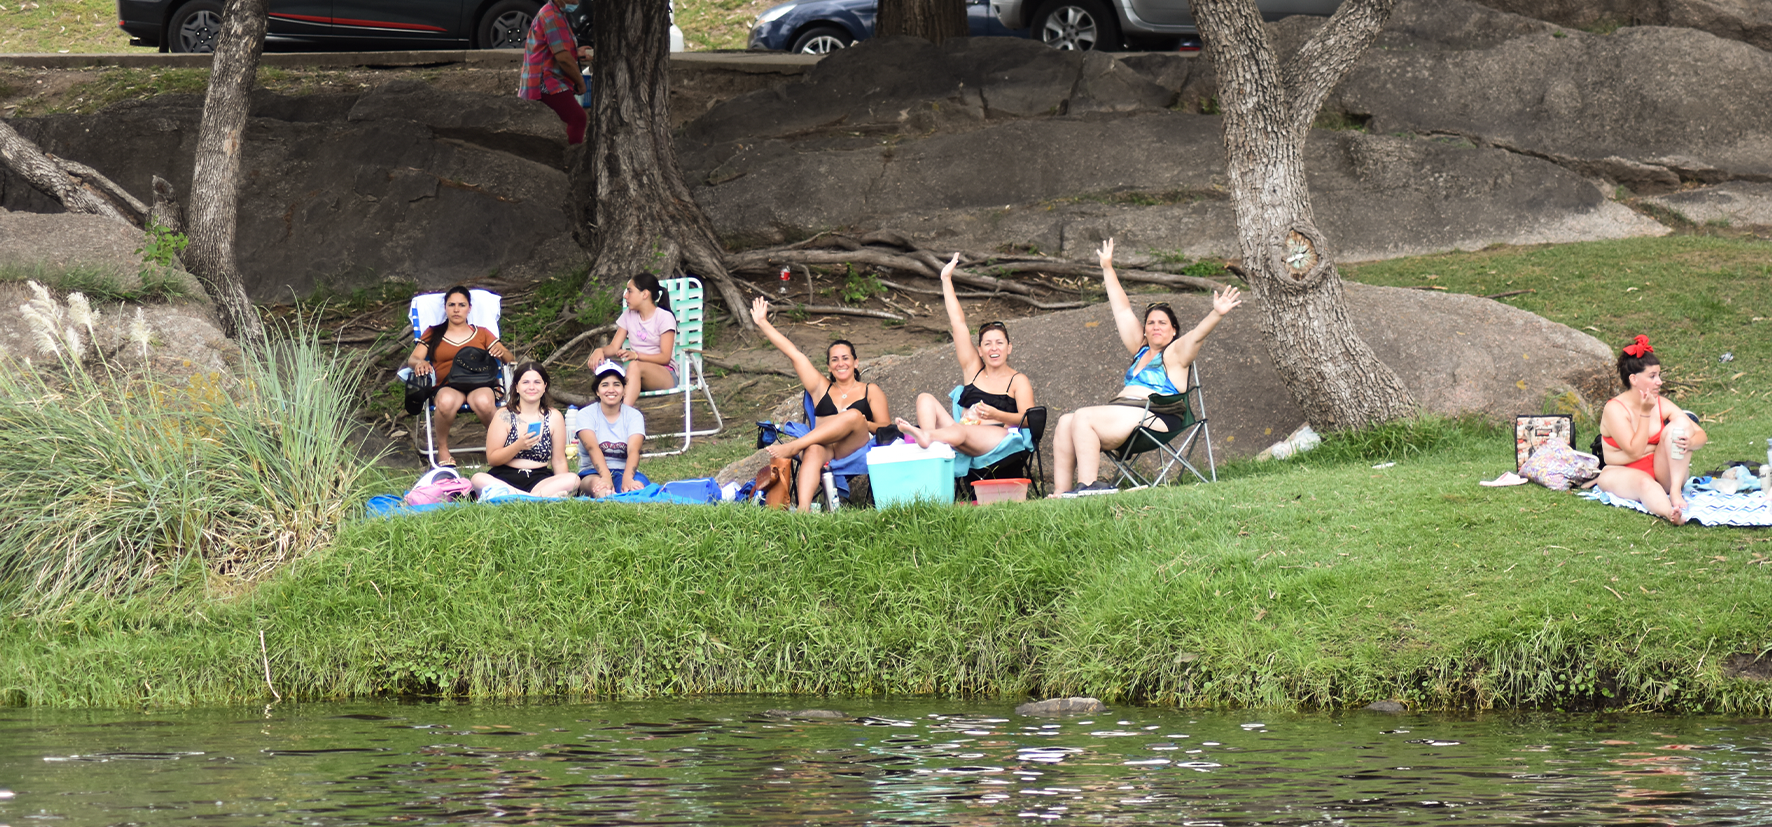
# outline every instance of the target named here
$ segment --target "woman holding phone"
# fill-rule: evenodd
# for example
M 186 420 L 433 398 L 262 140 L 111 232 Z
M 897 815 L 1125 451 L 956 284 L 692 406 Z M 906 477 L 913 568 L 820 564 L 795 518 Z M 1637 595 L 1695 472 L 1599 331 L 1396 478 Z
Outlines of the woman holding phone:
M 539 363 L 531 361 L 517 367 L 514 402 L 501 410 L 487 430 L 486 451 L 490 470 L 473 475 L 471 481 L 477 495 L 484 495 L 489 488 L 502 484 L 538 496 L 566 496 L 575 491 L 579 483 L 578 477 L 568 470 L 564 449 L 568 439 L 562 414 L 555 409 L 548 393 L 551 378 Z

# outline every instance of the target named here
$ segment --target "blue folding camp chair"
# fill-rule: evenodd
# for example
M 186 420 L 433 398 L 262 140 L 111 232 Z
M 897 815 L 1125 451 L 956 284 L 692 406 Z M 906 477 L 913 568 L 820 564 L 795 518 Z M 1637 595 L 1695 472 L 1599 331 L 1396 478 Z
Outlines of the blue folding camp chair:
M 827 461 L 825 470 L 831 472 L 834 491 L 820 484 L 826 510 L 836 511 L 840 503 L 851 501 L 850 478 L 867 474 L 866 446 L 843 458 Z M 810 393 L 803 392 L 802 402 L 806 423 L 788 422 L 784 423 L 758 422 L 759 435 L 757 445 L 759 449 L 784 437 L 790 440 L 804 435 L 816 427 L 817 418 L 814 402 Z M 790 502 L 797 502 L 797 485 L 800 461 L 796 456 L 790 481 Z
M 416 346 L 427 329 L 446 320 L 445 305 L 445 293 L 428 293 L 414 296 L 409 306 L 409 318 Z M 501 298 L 497 293 L 473 288 L 469 292 L 472 305 L 468 320 L 470 324 L 489 329 L 496 337 L 499 333 L 498 324 L 501 314 Z M 424 422 L 426 442 L 421 454 L 435 468 L 436 446 L 434 428 L 435 398 L 427 402 L 421 413 Z M 502 407 L 511 385 L 514 365 L 499 361 L 502 378 L 498 404 Z M 452 448 L 452 454 L 485 453 L 485 447 L 481 446 Z M 403 381 L 411 376 L 411 368 L 403 367 L 396 373 Z M 461 407 L 461 412 L 471 412 L 471 408 L 464 402 Z

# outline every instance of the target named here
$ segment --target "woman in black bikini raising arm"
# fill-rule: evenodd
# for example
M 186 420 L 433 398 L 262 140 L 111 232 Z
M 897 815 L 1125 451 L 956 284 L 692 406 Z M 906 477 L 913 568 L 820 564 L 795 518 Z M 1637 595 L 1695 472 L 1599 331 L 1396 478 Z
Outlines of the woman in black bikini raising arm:
M 793 440 L 769 445 L 766 450 L 776 460 L 800 455 L 801 463 L 798 479 L 798 509 L 807 512 L 819 485 L 823 466 L 827 461 L 846 457 L 869 446 L 874 430 L 891 422 L 885 394 L 878 386 L 858 380 L 854 347 L 847 341 L 835 341 L 827 350 L 828 376 L 820 374 L 798 347 L 768 322 L 769 302 L 760 297 L 754 300 L 751 310 L 753 321 L 768 340 L 789 359 L 806 392 L 815 400 L 816 425 L 805 435 Z

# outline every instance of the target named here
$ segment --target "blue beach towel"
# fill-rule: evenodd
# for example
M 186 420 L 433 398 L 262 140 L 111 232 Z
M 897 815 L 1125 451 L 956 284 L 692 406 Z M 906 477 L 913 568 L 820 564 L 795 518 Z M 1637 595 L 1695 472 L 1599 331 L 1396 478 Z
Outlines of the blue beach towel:
M 386 495 L 378 495 L 369 499 L 365 506 L 365 517 L 380 518 L 463 507 L 471 504 L 473 500 L 465 499 L 452 502 L 412 505 L 406 504 L 401 497 Z
M 954 468 L 954 476 L 959 479 L 966 476 L 975 468 L 983 468 L 988 467 L 1014 454 L 1033 450 L 1031 435 L 1021 428 L 1009 427 L 1005 436 L 995 448 L 983 455 L 976 457 L 970 457 L 961 452 L 955 451 Z M 956 421 L 960 420 L 964 412 L 959 403 L 964 386 L 956 385 L 949 394 L 952 415 Z
M 665 485 L 650 484 L 639 490 L 616 494 L 596 500 L 597 503 L 651 503 L 696 504 L 705 503 L 705 500 L 693 499 L 684 495 L 670 493 Z

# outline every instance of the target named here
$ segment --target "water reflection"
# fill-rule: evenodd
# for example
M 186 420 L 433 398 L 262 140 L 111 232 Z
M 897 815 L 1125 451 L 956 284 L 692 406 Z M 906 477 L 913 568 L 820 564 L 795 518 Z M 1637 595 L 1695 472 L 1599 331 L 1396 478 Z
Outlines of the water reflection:
M 1761 825 L 1772 821 L 1766 722 L 1742 719 L 1526 715 L 1430 716 L 1237 714 L 1126 708 L 1082 719 L 1022 719 L 995 705 L 921 701 L 844 702 L 842 720 L 764 714 L 773 698 L 710 701 L 535 705 L 385 703 L 282 705 L 261 711 L 221 710 L 151 713 L 12 710 L 0 719 L 0 824 L 400 825 L 517 823 L 607 825 L 776 824 L 997 824 L 1046 821 L 1085 824 L 1322 825 Z

